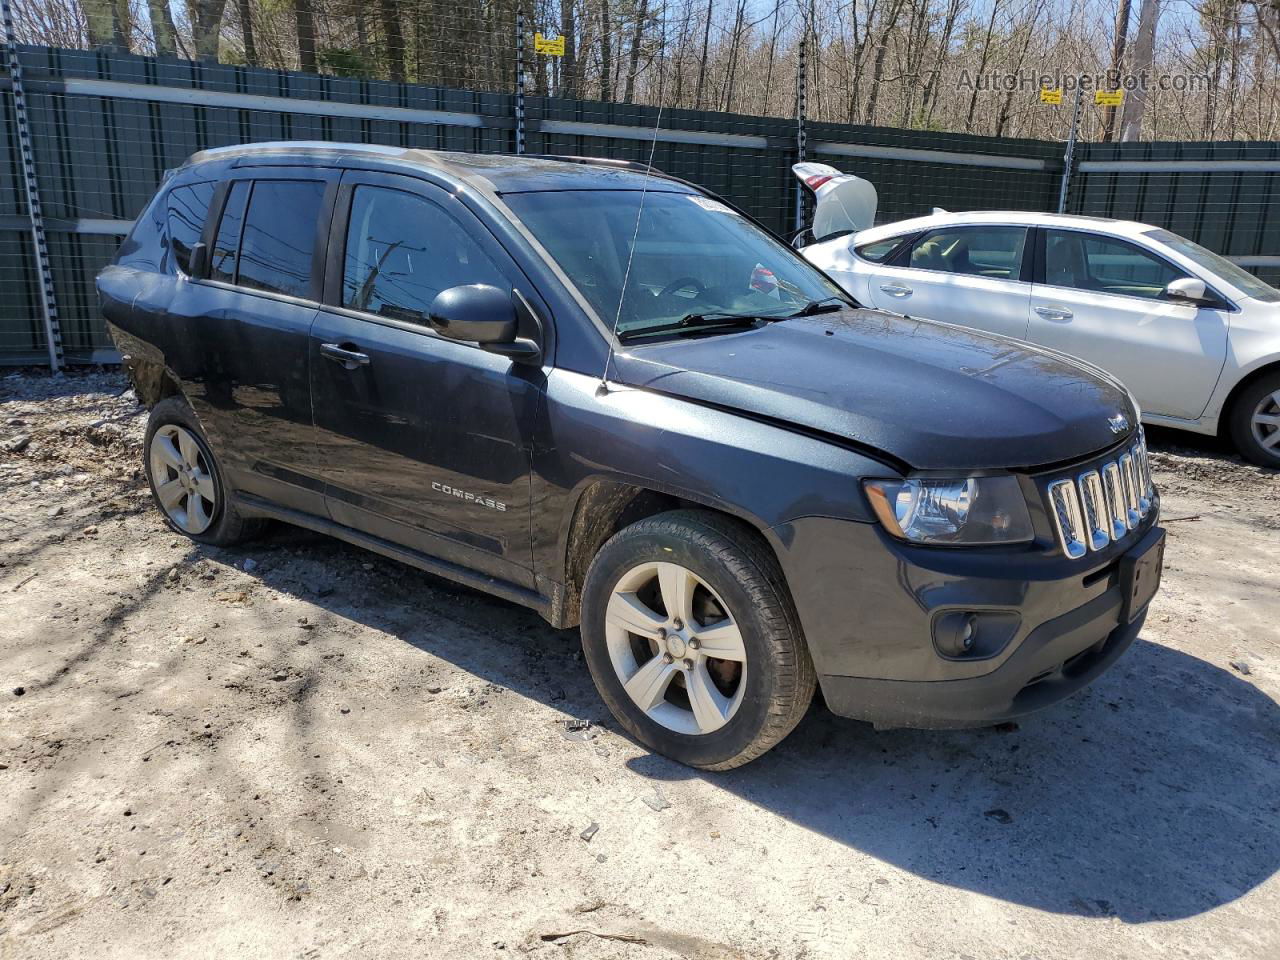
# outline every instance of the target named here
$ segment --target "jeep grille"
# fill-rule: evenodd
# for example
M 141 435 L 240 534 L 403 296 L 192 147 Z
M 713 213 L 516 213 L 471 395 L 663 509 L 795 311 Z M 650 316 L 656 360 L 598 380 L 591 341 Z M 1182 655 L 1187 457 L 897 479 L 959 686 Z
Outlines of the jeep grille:
M 1140 430 L 1134 443 L 1115 457 L 1087 469 L 1077 475 L 1052 481 L 1048 487 L 1049 506 L 1060 545 L 1068 557 L 1077 559 L 1092 551 L 1099 551 L 1133 531 L 1150 512 L 1155 494 L 1150 471 L 1144 433 Z

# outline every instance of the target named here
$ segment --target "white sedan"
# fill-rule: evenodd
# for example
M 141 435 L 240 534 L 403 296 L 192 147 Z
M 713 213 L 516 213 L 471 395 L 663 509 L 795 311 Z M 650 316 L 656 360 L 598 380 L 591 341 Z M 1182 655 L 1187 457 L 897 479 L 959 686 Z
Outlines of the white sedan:
M 802 253 L 863 303 L 907 315 L 956 323 L 1036 343 L 1088 360 L 1122 379 L 1140 403 L 1145 422 L 1207 434 L 1228 433 L 1244 456 L 1261 465 L 1280 468 L 1280 293 L 1233 263 L 1169 231 L 1135 222 L 1022 212 L 938 213 L 842 234 L 804 246 Z M 838 224 L 827 206 L 826 229 Z M 820 214 L 827 190 L 817 191 Z

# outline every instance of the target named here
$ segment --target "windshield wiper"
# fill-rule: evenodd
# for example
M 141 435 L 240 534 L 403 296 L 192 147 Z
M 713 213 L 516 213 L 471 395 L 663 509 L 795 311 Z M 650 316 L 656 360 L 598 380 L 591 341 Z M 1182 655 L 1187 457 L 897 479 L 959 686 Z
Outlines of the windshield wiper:
M 805 317 L 828 312 L 834 312 L 848 308 L 851 304 L 842 297 L 835 295 L 818 300 L 811 301 L 799 310 L 789 316 L 792 318 Z
M 753 325 L 759 322 L 770 322 L 787 319 L 786 316 L 718 312 L 714 313 L 689 314 L 675 322 L 637 328 L 630 330 L 619 332 L 619 340 L 626 340 L 653 334 L 722 328 L 739 328 Z

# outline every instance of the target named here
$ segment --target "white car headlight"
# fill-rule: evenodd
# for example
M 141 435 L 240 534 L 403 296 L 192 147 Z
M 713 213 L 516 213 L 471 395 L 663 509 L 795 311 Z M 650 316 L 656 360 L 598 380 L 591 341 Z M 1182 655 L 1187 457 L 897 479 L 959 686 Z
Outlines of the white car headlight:
M 982 545 L 1026 542 L 1033 539 L 1033 530 L 1025 499 L 1015 477 L 1006 475 L 955 479 L 914 478 L 864 481 L 864 487 L 878 519 L 893 536 L 916 543 L 958 545 Z

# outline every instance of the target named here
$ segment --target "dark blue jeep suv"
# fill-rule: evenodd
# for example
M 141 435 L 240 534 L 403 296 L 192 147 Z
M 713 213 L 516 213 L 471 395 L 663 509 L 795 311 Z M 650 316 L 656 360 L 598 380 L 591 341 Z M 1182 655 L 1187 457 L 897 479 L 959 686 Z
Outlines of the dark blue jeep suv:
M 831 281 L 737 208 L 684 182 L 636 165 L 286 142 L 204 151 L 170 176 L 98 282 L 102 307 L 138 392 L 151 409 L 144 458 L 153 495 L 171 525 L 201 543 L 232 544 L 273 518 L 320 531 L 533 608 L 558 628 L 580 624 L 585 658 L 601 695 L 620 723 L 643 744 L 693 766 L 723 770 L 755 759 L 795 727 L 819 687 L 834 712 L 888 726 L 977 726 L 1020 715 L 1070 695 L 1106 669 L 1134 640 L 1159 582 L 1164 541 L 1137 411 L 1123 386 L 1091 366 L 1022 343 L 858 307 Z

